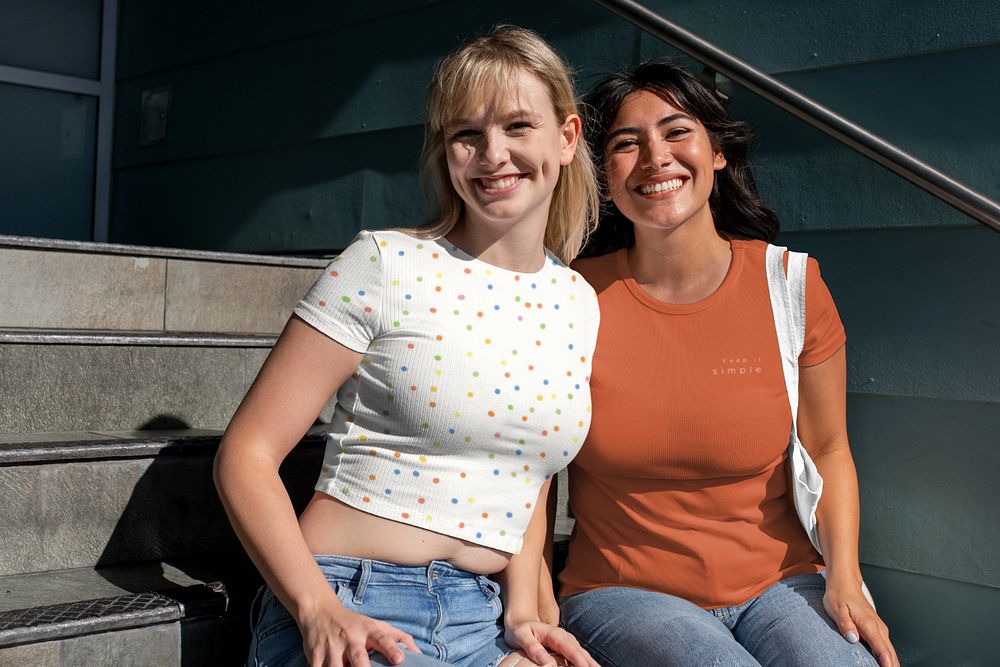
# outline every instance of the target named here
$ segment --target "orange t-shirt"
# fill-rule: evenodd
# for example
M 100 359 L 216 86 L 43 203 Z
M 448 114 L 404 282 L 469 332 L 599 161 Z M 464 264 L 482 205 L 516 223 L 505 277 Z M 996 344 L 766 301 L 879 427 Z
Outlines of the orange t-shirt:
M 791 420 L 766 282 L 764 242 L 733 240 L 731 266 L 720 288 L 703 300 L 683 306 L 656 301 L 634 281 L 624 250 L 574 264 L 600 296 L 601 321 L 591 377 L 593 416 L 588 438 L 570 468 L 570 504 L 576 520 L 566 567 L 560 576 L 562 596 L 608 586 L 630 586 L 677 595 L 707 609 L 741 604 L 782 578 L 822 570 L 822 561 L 809 542 L 787 494 L 786 456 Z M 806 342 L 799 359 L 801 367 L 820 364 L 843 346 L 846 337 L 837 310 L 814 260 L 808 260 L 806 290 Z

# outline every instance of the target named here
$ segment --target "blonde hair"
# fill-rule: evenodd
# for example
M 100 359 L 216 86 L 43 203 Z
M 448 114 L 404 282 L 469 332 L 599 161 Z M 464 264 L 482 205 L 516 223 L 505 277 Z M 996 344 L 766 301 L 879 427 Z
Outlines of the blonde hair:
M 569 68 L 556 52 L 534 31 L 513 26 L 497 26 L 488 33 L 463 45 L 437 63 L 429 89 L 426 107 L 427 120 L 421 164 L 421 183 L 429 206 L 425 225 L 414 232 L 421 236 L 434 237 L 447 235 L 461 219 L 465 205 L 451 184 L 446 158 L 444 130 L 454 119 L 471 113 L 482 100 L 516 99 L 518 74 L 528 72 L 538 78 L 548 89 L 556 117 L 560 121 L 577 112 L 576 98 Z M 587 143 L 580 138 L 571 164 L 562 168 L 552 196 L 543 244 L 566 264 L 574 259 L 582 248 L 596 222 L 600 202 L 593 163 Z

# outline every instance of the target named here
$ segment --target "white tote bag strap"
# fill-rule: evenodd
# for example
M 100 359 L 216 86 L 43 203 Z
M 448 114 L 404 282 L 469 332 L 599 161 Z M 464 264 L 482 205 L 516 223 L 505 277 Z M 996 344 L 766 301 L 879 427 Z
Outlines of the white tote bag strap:
M 822 492 L 823 481 L 814 463 L 797 436 L 797 418 L 799 373 L 798 358 L 804 346 L 805 332 L 805 290 L 807 257 L 805 253 L 789 252 L 787 277 L 784 268 L 783 258 L 786 248 L 768 244 L 766 262 L 768 287 L 792 418 L 788 460 L 791 471 L 792 493 L 796 512 L 814 547 L 821 553 L 816 516 L 816 512 Z M 862 592 L 874 609 L 874 601 L 866 584 L 862 581 Z
M 816 523 L 816 511 L 822 492 L 823 482 L 815 465 L 797 437 L 797 420 L 799 376 L 798 358 L 803 348 L 805 335 L 805 283 L 807 254 L 789 251 L 787 279 L 783 259 L 786 248 L 768 244 L 766 258 L 767 280 L 786 388 L 792 419 L 788 457 L 791 474 L 791 490 L 796 511 L 802 524 L 815 548 L 822 554 Z

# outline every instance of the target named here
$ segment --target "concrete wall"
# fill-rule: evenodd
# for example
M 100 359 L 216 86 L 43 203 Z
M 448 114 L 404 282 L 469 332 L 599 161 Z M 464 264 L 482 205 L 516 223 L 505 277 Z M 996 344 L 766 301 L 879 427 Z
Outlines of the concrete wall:
M 115 241 L 236 250 L 342 247 L 359 228 L 415 224 L 421 207 L 414 168 L 420 144 L 422 92 L 434 60 L 461 40 L 499 20 L 538 28 L 575 64 L 584 88 L 604 69 L 674 52 L 591 3 L 513 1 L 501 5 L 467 2 L 302 3 L 294 8 L 255 1 L 233 16 L 200 3 L 159 1 L 122 7 L 112 237 Z M 987 624 L 1000 608 L 1000 526 L 993 480 L 1000 476 L 1000 352 L 1000 283 L 995 279 L 1000 237 L 750 94 L 728 86 L 733 114 L 758 126 L 757 171 L 762 190 L 782 216 L 785 243 L 818 257 L 848 330 L 850 426 L 862 485 L 862 556 L 868 579 L 906 663 L 923 665 L 988 664 L 999 643 Z M 839 2 L 652 0 L 647 5 L 839 111 L 995 199 L 1000 198 L 1000 94 L 993 82 L 1000 67 L 1000 5 L 991 1 L 892 0 Z M 175 92 L 168 140 L 157 148 L 137 148 L 140 91 L 165 85 Z

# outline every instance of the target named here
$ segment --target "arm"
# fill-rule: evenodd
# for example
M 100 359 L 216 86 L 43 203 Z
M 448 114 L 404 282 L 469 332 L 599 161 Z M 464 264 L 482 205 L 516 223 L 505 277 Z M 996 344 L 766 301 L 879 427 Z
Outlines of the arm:
M 837 624 L 840 631 L 848 640 L 862 638 L 867 642 L 883 667 L 897 667 L 899 663 L 889 638 L 887 627 L 861 593 L 862 580 L 858 558 L 859 511 L 857 478 L 847 436 L 846 419 L 846 353 L 843 347 L 819 365 L 800 368 L 798 431 L 800 438 L 816 465 L 824 481 L 823 492 L 817 512 L 817 518 L 827 571 L 827 591 L 823 601 L 827 613 Z
M 548 652 L 558 653 L 576 667 L 598 667 L 572 635 L 560 628 L 540 621 L 538 612 L 539 584 L 543 548 L 547 533 L 548 513 L 547 509 L 551 479 L 542 485 L 537 502 L 525 534 L 521 552 L 515 555 L 500 576 L 503 591 L 505 612 L 504 619 L 506 640 L 512 647 L 520 648 L 529 659 L 539 665 L 553 664 Z
M 330 396 L 356 370 L 362 355 L 335 342 L 294 316 L 286 327 L 225 432 L 215 462 L 214 474 L 218 491 L 238 537 L 274 594 L 296 621 L 303 635 L 305 655 L 312 665 L 339 664 L 346 656 L 355 667 L 369 667 L 367 649 L 379 650 L 395 664 L 404 658 L 396 643 L 402 641 L 416 651 L 412 638 L 384 623 L 355 614 L 342 606 L 316 563 L 299 528 L 294 509 L 278 473 L 279 466 L 307 430 Z
M 559 477 L 553 477 L 546 501 L 546 533 L 543 544 L 543 556 L 539 573 L 538 606 L 540 619 L 544 622 L 557 627 L 561 618 L 553 584 L 553 546 Z

